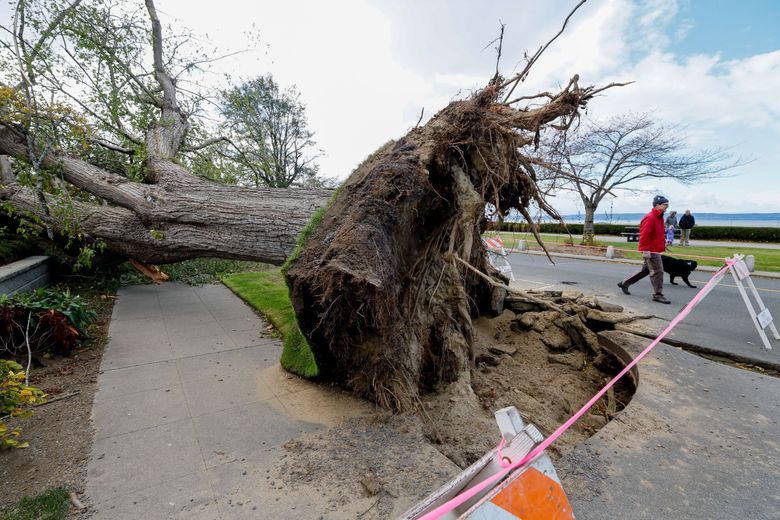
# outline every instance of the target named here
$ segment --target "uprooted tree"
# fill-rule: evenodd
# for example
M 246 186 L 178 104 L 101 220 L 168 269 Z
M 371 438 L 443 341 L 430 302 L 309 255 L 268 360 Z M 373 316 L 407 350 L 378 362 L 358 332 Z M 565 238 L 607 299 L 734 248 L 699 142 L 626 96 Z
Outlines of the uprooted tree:
M 480 240 L 486 226 L 485 207 L 489 203 L 502 215 L 515 208 L 530 222 L 529 205 L 533 203 L 552 216 L 558 216 L 540 194 L 532 156 L 541 132 L 549 126 L 565 133 L 589 99 L 605 88 L 580 87 L 575 75 L 561 92 L 511 99 L 511 95 L 545 47 L 531 58 L 522 72 L 506 81 L 496 75 L 486 87 L 468 99 L 454 102 L 435 115 L 427 124 L 384 146 L 353 172 L 324 213 L 319 224 L 287 268 L 287 278 L 299 324 L 309 340 L 321 371 L 388 407 L 402 409 L 413 404 L 418 395 L 463 378 L 468 379 L 473 362 L 473 318 L 481 315 L 496 316 L 503 311 L 507 295 L 506 278 L 488 263 Z M 544 100 L 534 106 L 517 107 L 518 101 Z M 571 327 L 583 328 L 580 318 L 572 316 Z
M 39 1 L 21 0 L 15 6 L 11 23 L 4 28 L 0 56 L 3 65 L 0 93 L 0 199 L 16 218 L 53 236 L 60 233 L 83 243 L 101 245 L 118 254 L 155 264 L 205 256 L 255 260 L 280 265 L 292 251 L 297 236 L 315 209 L 322 206 L 331 194 L 330 190 L 253 188 L 227 185 L 209 179 L 209 172 L 200 171 L 203 150 L 230 138 L 210 135 L 208 118 L 199 118 L 211 92 L 197 92 L 193 75 L 214 60 L 213 52 L 198 50 L 182 55 L 190 35 L 163 30 L 152 0 L 146 0 L 145 7 L 122 1 L 56 0 Z
M 531 56 L 522 72 L 505 81 L 497 72 L 484 89 L 443 109 L 426 124 L 378 150 L 356 170 L 331 200 L 332 190 L 260 189 L 223 185 L 197 175 L 198 162 L 190 155 L 226 138 L 209 136 L 208 127 L 197 123 L 198 95 L 181 96 L 183 79 L 204 59 L 176 57 L 181 41 L 165 37 L 152 0 L 147 0 L 143 17 L 122 3 L 49 0 L 44 4 L 19 1 L 3 57 L 17 71 L 3 87 L 0 109 L 0 194 L 16 215 L 55 233 L 67 233 L 102 241 L 114 252 L 148 262 L 161 263 L 207 255 L 282 263 L 293 249 L 296 236 L 315 209 L 331 203 L 286 271 L 296 314 L 324 376 L 338 380 L 390 408 L 405 408 L 422 392 L 468 376 L 473 362 L 473 317 L 501 313 L 507 298 L 506 279 L 487 263 L 481 244 L 487 202 L 501 215 L 514 208 L 529 219 L 531 203 L 555 216 L 538 189 L 532 152 L 546 127 L 565 133 L 591 97 L 608 87 L 581 87 L 576 74 L 560 92 L 512 97 L 550 41 Z M 584 323 L 575 313 L 561 321 L 576 336 Z M 530 295 L 513 295 L 512 300 L 547 306 Z M 60 45 L 55 52 L 49 45 L 55 37 Z

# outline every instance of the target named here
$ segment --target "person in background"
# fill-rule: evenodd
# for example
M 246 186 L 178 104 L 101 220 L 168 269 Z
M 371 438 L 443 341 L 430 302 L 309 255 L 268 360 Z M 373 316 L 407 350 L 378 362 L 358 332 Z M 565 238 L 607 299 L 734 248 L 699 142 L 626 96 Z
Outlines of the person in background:
M 674 236 L 675 228 L 673 225 L 669 225 L 666 230 L 666 245 L 669 246 L 673 245 Z
M 644 264 L 641 270 L 629 278 L 617 284 L 624 293 L 629 295 L 629 286 L 649 275 L 654 290 L 653 301 L 666 304 L 672 303 L 663 295 L 663 284 L 664 274 L 661 255 L 665 250 L 665 230 L 663 214 L 668 207 L 668 199 L 658 194 L 653 200 L 653 208 L 642 219 L 640 223 L 640 232 L 638 249 L 643 255 Z
M 673 226 L 675 230 L 678 226 L 677 212 L 675 211 L 671 211 L 667 217 L 664 223 L 665 225 L 665 229 L 668 229 L 669 226 Z
M 689 246 L 689 242 L 691 230 L 695 225 L 695 219 L 688 208 L 684 214 L 679 221 L 679 226 L 681 230 L 681 242 L 680 242 L 682 246 Z

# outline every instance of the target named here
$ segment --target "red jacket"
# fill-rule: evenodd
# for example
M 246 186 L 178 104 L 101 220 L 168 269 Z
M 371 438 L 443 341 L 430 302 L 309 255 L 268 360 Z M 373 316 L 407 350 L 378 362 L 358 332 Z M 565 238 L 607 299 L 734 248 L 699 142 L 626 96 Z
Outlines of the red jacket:
M 665 250 L 665 228 L 662 213 L 654 208 L 644 216 L 640 223 L 640 232 L 638 250 L 642 252 L 663 253 Z

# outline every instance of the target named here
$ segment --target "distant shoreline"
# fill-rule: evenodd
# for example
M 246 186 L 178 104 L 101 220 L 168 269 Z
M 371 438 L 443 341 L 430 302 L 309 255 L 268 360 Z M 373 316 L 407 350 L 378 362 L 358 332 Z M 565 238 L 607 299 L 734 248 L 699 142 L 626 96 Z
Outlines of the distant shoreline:
M 763 227 L 776 228 L 780 227 L 780 219 L 771 221 L 767 220 L 741 220 L 737 219 L 731 220 L 709 220 L 696 218 L 696 226 L 741 227 Z M 641 216 L 636 219 L 623 219 L 601 220 L 595 219 L 594 224 L 606 224 L 627 225 L 636 224 L 641 220 Z M 564 217 L 565 223 L 578 224 L 583 224 L 583 219 L 568 219 Z M 550 220 L 544 222 L 554 222 L 556 221 Z
M 763 227 L 776 228 L 780 227 L 780 213 L 751 213 L 737 214 L 715 213 L 693 213 L 697 226 L 747 227 Z M 609 224 L 626 225 L 637 224 L 645 213 L 617 213 L 607 216 L 602 213 L 595 216 L 595 224 Z M 583 224 L 583 214 L 575 214 L 573 215 L 563 215 L 564 222 L 574 224 Z M 525 220 L 519 216 L 508 216 L 506 220 L 510 222 L 521 222 Z M 541 222 L 555 222 L 555 220 L 545 217 Z M 678 212 L 678 219 L 682 214 Z

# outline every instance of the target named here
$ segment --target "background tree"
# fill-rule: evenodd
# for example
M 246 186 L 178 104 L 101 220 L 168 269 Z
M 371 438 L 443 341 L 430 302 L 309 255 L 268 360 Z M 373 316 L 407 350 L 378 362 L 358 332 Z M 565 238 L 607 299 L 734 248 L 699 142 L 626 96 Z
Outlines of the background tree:
M 222 92 L 221 111 L 226 120 L 227 133 L 230 137 L 230 144 L 222 146 L 228 155 L 255 185 L 282 188 L 292 185 L 302 185 L 317 175 L 318 167 L 314 162 L 319 155 L 319 151 L 315 149 L 313 134 L 308 128 L 305 113 L 305 108 L 295 87 L 282 91 L 269 73 Z
M 544 160 L 537 162 L 551 172 L 559 184 L 570 187 L 578 193 L 584 206 L 584 219 L 583 242 L 593 242 L 594 215 L 604 197 L 619 190 L 635 190 L 637 181 L 644 179 L 673 179 L 683 184 L 690 184 L 728 175 L 730 170 L 740 165 L 742 161 L 733 159 L 728 152 L 718 148 L 692 149 L 688 146 L 686 137 L 678 125 L 665 125 L 645 115 L 628 114 L 614 117 L 604 122 L 588 120 L 562 139 L 552 140 Z

